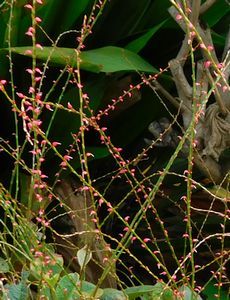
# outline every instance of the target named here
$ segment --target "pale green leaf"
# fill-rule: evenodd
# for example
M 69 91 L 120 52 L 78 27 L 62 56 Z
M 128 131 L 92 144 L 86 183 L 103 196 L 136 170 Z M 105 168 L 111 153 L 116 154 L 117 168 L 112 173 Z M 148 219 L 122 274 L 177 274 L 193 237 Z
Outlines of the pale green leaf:
M 179 290 L 182 294 L 182 298 L 184 300 L 202 300 L 202 299 L 196 292 L 191 290 L 192 289 L 187 286 L 182 286 Z M 181 297 L 179 298 L 178 299 L 178 300 L 181 299 Z
M 79 275 L 76 273 L 72 273 L 62 277 L 60 281 L 58 283 L 56 289 L 56 296 L 58 300 L 71 300 L 80 299 L 80 295 L 78 291 L 79 290 L 78 285 L 79 287 Z
M 155 68 L 137 54 L 126 49 L 121 48 L 117 47 L 110 46 L 81 52 L 80 57 L 81 62 L 80 64 L 80 68 L 91 72 L 107 72 L 130 71 L 138 71 L 150 73 L 154 73 L 158 72 Z M 49 61 L 53 65 L 60 66 L 65 67 L 63 66 L 70 65 L 76 68 L 77 64 L 77 55 L 76 50 L 71 48 L 51 47 L 45 47 L 42 49 L 36 49 L 36 58 L 46 62 Z M 26 51 L 31 50 L 31 47 L 16 47 L 11 49 L 12 52 L 22 55 L 27 55 L 32 56 Z M 1 49 L 5 51 L 8 49 Z
M 162 298 L 163 293 L 164 289 L 164 285 L 159 283 L 158 283 L 154 285 L 146 285 L 138 286 L 127 288 L 124 291 L 127 296 L 128 294 L 129 300 L 136 299 L 136 298 L 141 296 L 145 296 L 145 299 L 157 300 L 161 300 Z
M 78 262 L 81 268 L 81 269 L 85 267 L 91 259 L 92 257 L 92 252 L 90 250 L 87 246 L 84 246 L 84 247 L 78 250 L 77 255 Z
M 1 256 L 0 258 L 0 273 L 5 273 L 9 272 L 9 265 L 6 260 L 4 260 Z
M 110 288 L 106 288 L 103 290 L 103 294 L 100 298 L 100 300 L 126 300 L 126 298 L 123 292 L 119 291 L 115 289 Z

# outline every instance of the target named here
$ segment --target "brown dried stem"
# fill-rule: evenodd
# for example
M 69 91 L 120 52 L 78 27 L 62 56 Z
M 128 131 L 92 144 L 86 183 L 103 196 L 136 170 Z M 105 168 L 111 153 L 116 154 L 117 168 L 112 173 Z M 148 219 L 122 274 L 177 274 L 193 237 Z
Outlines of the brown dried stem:
M 228 35 L 223 55 L 226 59 L 224 68 L 219 71 L 219 62 L 215 52 L 211 35 L 209 28 L 205 30 L 199 25 L 199 15 L 203 13 L 213 5 L 216 1 L 206 1 L 202 6 L 200 1 L 192 0 L 186 3 L 187 7 L 182 7 L 178 1 L 173 1 L 174 6 L 170 7 L 169 11 L 172 16 L 186 34 L 184 40 L 176 58 L 169 62 L 170 69 L 176 86 L 179 98 L 188 109 L 182 110 L 182 114 L 184 123 L 184 129 L 188 128 L 193 116 L 192 107 L 192 101 L 194 97 L 199 105 L 201 105 L 200 109 L 205 113 L 205 117 L 200 117 L 196 129 L 196 137 L 200 143 L 199 151 L 195 156 L 195 161 L 199 169 L 215 182 L 221 182 L 224 176 L 221 167 L 218 162 L 220 154 L 228 147 L 230 140 L 227 133 L 229 126 L 228 121 L 230 101 L 230 89 L 227 81 L 230 73 L 230 68 L 228 67 L 229 59 L 230 32 Z M 197 70 L 195 94 L 193 89 L 188 82 L 183 69 L 186 60 L 192 48 L 192 43 L 194 35 L 199 44 L 202 45 L 201 49 L 203 57 L 206 61 L 211 63 L 210 69 L 204 67 L 204 63 L 200 62 L 197 63 Z M 206 105 L 210 93 L 208 93 L 208 82 L 212 87 L 217 104 L 210 105 L 206 111 Z M 188 13 L 188 9 L 191 9 L 190 14 Z M 183 16 L 178 18 L 178 14 Z M 192 30 L 193 34 L 190 33 Z
M 200 14 L 202 14 L 206 12 L 211 6 L 213 6 L 217 0 L 207 0 L 206 2 L 202 4 L 200 10 Z

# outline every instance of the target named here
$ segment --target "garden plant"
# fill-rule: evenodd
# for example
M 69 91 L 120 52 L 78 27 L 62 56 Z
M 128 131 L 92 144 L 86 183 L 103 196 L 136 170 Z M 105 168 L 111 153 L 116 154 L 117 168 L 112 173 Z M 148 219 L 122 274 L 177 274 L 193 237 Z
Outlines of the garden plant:
M 108 300 L 143 299 L 182 300 L 229 299 L 230 209 L 229 175 L 230 165 L 230 4 L 227 0 L 0 0 L 0 256 L 0 300 L 48 299 L 55 300 L 95 299 Z

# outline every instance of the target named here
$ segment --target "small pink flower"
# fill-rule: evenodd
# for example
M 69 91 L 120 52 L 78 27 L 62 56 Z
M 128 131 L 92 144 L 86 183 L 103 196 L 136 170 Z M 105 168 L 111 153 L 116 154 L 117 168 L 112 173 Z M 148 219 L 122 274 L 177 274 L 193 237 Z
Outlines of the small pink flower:
M 222 69 L 223 67 L 223 63 L 220 63 L 217 65 L 218 69 Z
M 182 16 L 179 14 L 176 15 L 176 20 L 178 21 L 182 19 Z
M 25 55 L 32 55 L 32 50 L 26 50 L 25 53 Z
M 68 155 L 66 155 L 65 154 L 64 159 L 68 161 L 74 158 Z
M 207 48 L 209 51 L 213 51 L 214 47 L 212 45 L 208 45 Z
M 87 152 L 86 155 L 88 157 L 93 157 L 95 156 L 91 153 Z
M 24 5 L 25 8 L 32 10 L 33 9 L 32 5 L 28 4 Z
M 229 88 L 225 85 L 222 87 L 222 91 L 225 93 Z
M 35 92 L 35 89 L 32 87 L 29 88 L 29 93 L 31 94 Z
M 28 74 L 33 74 L 33 70 L 31 69 L 26 69 L 26 72 L 30 73 Z
M 45 106 L 47 110 L 52 111 L 53 111 L 53 110 L 49 104 L 46 104 Z
M 200 46 L 201 49 L 206 49 L 206 48 L 205 44 L 201 43 Z
M 61 145 L 61 143 L 60 142 L 56 142 L 56 141 L 52 143 L 52 146 L 55 147 Z
M 42 20 L 40 17 L 36 17 L 35 20 L 38 24 L 39 23 L 43 21 Z
M 35 31 L 33 27 L 29 27 L 26 33 L 25 34 L 29 36 L 33 37 L 33 35 Z
M 83 87 L 83 85 L 79 83 L 77 83 L 77 87 L 80 89 L 84 88 Z
M 144 238 L 143 241 L 146 243 L 150 241 L 152 241 L 148 238 Z
M 60 167 L 65 168 L 67 165 L 67 163 L 63 161 L 63 162 L 60 163 Z
M 68 109 L 72 109 L 73 107 L 71 103 L 69 101 L 67 105 Z
M 208 60 L 204 62 L 204 66 L 206 69 L 210 67 L 211 63 L 212 62 Z
M 36 48 L 43 50 L 43 48 L 41 44 L 37 43 L 36 46 Z
M 101 206 L 104 202 L 104 200 L 103 199 L 99 199 L 98 203 L 99 201 L 99 206 Z

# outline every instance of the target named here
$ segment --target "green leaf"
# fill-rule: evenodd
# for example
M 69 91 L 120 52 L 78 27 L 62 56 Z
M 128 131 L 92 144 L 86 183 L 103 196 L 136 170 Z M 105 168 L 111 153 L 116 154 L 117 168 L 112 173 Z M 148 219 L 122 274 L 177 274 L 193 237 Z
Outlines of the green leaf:
M 138 55 L 128 50 L 122 48 L 109 46 L 108 47 L 98 48 L 98 49 L 86 51 L 81 53 L 81 57 L 82 61 L 81 67 L 89 70 L 91 65 L 95 65 L 99 67 L 102 72 L 106 72 L 129 71 L 141 71 L 151 73 L 157 72 L 157 70 L 142 58 Z M 84 66 L 85 63 L 85 68 Z
M 41 295 L 43 296 L 45 300 L 52 299 L 52 294 L 51 289 L 47 285 L 43 283 L 41 287 L 39 287 L 39 289 L 40 295 Z
M 213 5 L 211 7 L 202 17 L 203 20 L 211 27 L 218 23 L 219 20 L 224 16 L 230 12 L 230 5 L 226 2 L 228 1 L 219 0 Z
M 65 5 L 65 8 L 63 12 L 62 20 L 61 24 L 60 33 L 67 30 L 71 28 L 79 17 L 85 10 L 90 3 L 92 3 L 92 1 L 90 0 L 68 0 L 68 5 Z
M 16 2 L 11 4 L 8 8 L 3 9 L 0 14 L 0 19 L 1 19 L 0 23 L 1 27 L 1 39 L 0 37 L 1 42 L 1 46 L 5 47 L 3 46 L 9 45 L 9 31 L 10 33 L 10 45 L 15 46 L 18 44 L 20 26 L 20 22 L 23 15 L 25 11 L 24 6 L 25 5 L 27 1 L 26 0 L 22 0 L 22 1 L 18 0 L 16 4 Z M 25 35 L 25 32 L 22 34 Z M 5 33 L 4 31 L 5 28 Z
M 84 247 L 78 250 L 77 253 L 78 264 L 80 265 L 81 269 L 83 269 L 88 263 L 91 259 L 92 257 L 92 253 L 87 246 L 84 246 Z
M 38 5 L 36 8 L 36 15 L 40 17 L 42 20 L 41 24 L 42 30 L 38 29 L 36 33 L 36 38 L 38 43 L 43 44 L 47 43 L 47 36 L 54 40 L 64 32 L 66 32 L 71 29 L 75 29 L 77 25 L 82 23 L 82 20 L 79 20 L 79 17 L 84 13 L 86 9 L 92 1 L 90 0 L 70 0 L 66 1 L 60 0 L 44 0 L 42 5 Z M 18 36 L 19 41 L 18 45 L 23 45 L 28 44 L 29 37 L 24 35 L 31 23 L 31 14 L 23 8 L 26 13 L 22 19 L 21 17 L 20 23 L 15 23 L 19 30 L 20 30 Z M 57 20 L 62 20 L 58 23 L 57 27 Z M 24 0 L 27 2 L 29 0 Z
M 78 290 L 79 288 L 77 290 L 77 286 L 79 283 L 79 275 L 76 273 L 72 273 L 62 277 L 58 283 L 56 289 L 56 296 L 58 300 L 71 300 L 80 299 Z
M 212 32 L 212 37 L 214 45 L 216 45 L 224 47 L 225 43 L 225 37 L 221 35 L 214 32 Z
M 1 256 L 0 258 L 0 273 L 5 273 L 9 272 L 9 265 L 6 260 L 4 260 Z
M 27 288 L 26 284 L 20 283 L 19 284 L 15 285 L 17 284 L 10 285 L 6 285 L 6 287 L 8 291 L 8 296 L 10 300 L 23 300 L 27 299 L 29 293 L 28 286 Z
M 79 275 L 76 273 L 72 273 L 62 277 L 57 286 L 56 291 L 56 296 L 58 300 L 68 300 L 85 299 L 90 298 L 90 297 L 94 292 L 96 288 L 97 287 L 93 284 L 85 281 L 80 281 L 79 279 Z M 96 293 L 95 298 L 99 298 L 103 293 L 103 289 L 97 289 Z
M 95 291 L 96 287 L 95 285 L 91 283 L 86 281 L 82 281 L 81 284 L 81 293 L 86 297 L 82 299 L 88 299 L 86 298 L 92 299 L 92 297 L 89 297 L 93 295 Z M 103 290 L 99 288 L 98 288 L 95 295 L 94 295 L 94 299 L 97 299 L 102 296 L 103 292 Z
M 61 0 L 46 0 L 42 6 L 38 6 L 39 17 L 42 19 L 42 23 L 41 24 L 43 28 L 47 34 L 54 33 L 56 33 L 58 25 L 57 27 L 57 17 L 59 17 L 63 11 L 63 1 Z
M 144 34 L 138 38 L 133 41 L 130 42 L 125 48 L 135 53 L 137 53 L 141 51 L 146 45 L 157 31 L 166 23 L 168 19 L 166 20 L 165 20 L 159 24 L 150 29 Z
M 154 299 L 158 300 L 163 299 L 158 297 L 162 297 L 164 290 L 165 286 L 163 284 L 159 283 L 158 283 L 154 285 L 148 285 L 138 286 L 127 288 L 124 291 L 124 292 L 129 298 L 129 300 L 135 299 L 138 297 L 145 295 L 147 296 L 147 299 L 156 300 Z
M 123 39 L 129 36 L 137 33 L 146 28 L 152 27 L 152 24 L 143 28 L 142 25 L 140 28 L 140 22 L 146 17 L 146 13 L 151 5 L 152 0 L 125 0 L 125 2 L 122 0 L 117 0 L 115 1 L 110 1 L 106 6 L 105 10 L 99 19 L 94 29 L 94 34 L 90 38 L 97 44 L 99 43 L 105 45 L 114 45 Z
M 137 54 L 125 49 L 117 47 L 110 46 L 81 52 L 80 57 L 81 63 L 79 68 L 92 72 L 107 72 L 130 71 L 140 71 L 150 73 L 157 73 L 158 71 L 152 66 Z M 36 55 L 37 59 L 44 61 L 50 61 L 50 63 L 54 65 L 63 67 L 69 64 L 74 67 L 78 66 L 77 65 L 77 55 L 75 49 L 70 48 L 52 47 L 45 47 L 42 49 L 36 49 Z M 22 55 L 29 55 L 25 53 L 27 50 L 31 50 L 31 47 L 15 47 L 10 50 L 13 52 Z M 6 51 L 8 49 L 1 49 Z
M 54 253 L 49 253 L 50 258 L 50 262 L 45 265 L 44 264 L 43 258 L 39 257 L 36 258 L 31 262 L 30 267 L 30 272 L 32 276 L 39 280 L 43 279 L 44 280 L 52 285 L 55 285 L 59 278 L 60 274 L 63 270 L 63 260 L 62 256 Z
M 7 296 L 8 296 L 10 300 L 23 300 L 28 299 L 29 293 L 29 289 L 26 283 L 27 277 L 28 279 L 29 272 L 22 272 L 22 276 L 21 281 L 19 284 L 12 284 L 10 285 L 6 284 L 5 287 L 7 291 Z
M 125 300 L 126 298 L 123 292 L 119 291 L 115 289 L 110 288 L 106 288 L 104 289 L 103 290 L 103 294 L 100 298 L 100 300 Z
M 219 295 L 218 299 L 221 300 L 224 300 L 229 299 L 229 295 L 227 291 L 222 288 L 219 291 L 218 288 L 216 285 L 217 282 L 214 280 L 212 281 L 210 281 L 205 287 L 204 291 L 202 293 L 206 296 L 208 300 L 213 300 L 217 299 L 214 295 Z M 220 295 L 219 293 L 220 291 Z
M 183 286 L 179 288 L 179 291 L 183 294 L 182 299 L 185 300 L 202 300 L 202 298 L 194 291 L 192 291 L 190 287 L 186 286 Z M 181 299 L 181 295 L 178 299 L 178 300 Z

